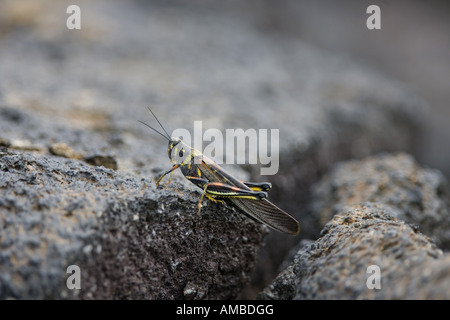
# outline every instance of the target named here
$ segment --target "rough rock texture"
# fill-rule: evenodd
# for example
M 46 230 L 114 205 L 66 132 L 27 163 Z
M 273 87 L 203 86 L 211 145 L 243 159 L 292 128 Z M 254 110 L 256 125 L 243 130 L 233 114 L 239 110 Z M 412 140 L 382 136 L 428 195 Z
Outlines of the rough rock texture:
M 448 249 L 450 219 L 449 214 L 447 180 L 436 170 L 421 168 L 409 154 L 382 154 L 363 159 L 339 163 L 319 182 L 314 186 L 311 210 L 325 225 L 318 240 L 307 243 L 298 248 L 294 258 L 289 259 L 276 279 L 260 293 L 260 298 L 269 299 L 424 299 L 430 298 L 443 299 L 450 298 L 448 287 L 450 283 L 450 259 L 442 253 L 441 249 Z M 366 271 L 371 264 L 380 267 L 382 289 L 369 290 L 365 282 L 369 276 Z
M 392 217 L 391 208 L 380 204 L 366 203 L 340 212 L 325 226 L 319 239 L 298 251 L 291 265 L 281 272 L 274 282 L 258 296 L 265 299 L 450 299 L 450 257 L 443 254 L 427 237 L 403 222 Z M 369 289 L 367 282 L 373 283 L 372 272 L 368 272 L 368 267 L 374 265 L 379 266 L 381 289 Z
M 339 164 L 315 186 L 313 193 L 314 200 L 312 204 L 313 210 L 319 217 L 323 225 L 329 221 L 333 215 L 349 206 L 363 202 L 379 202 L 391 207 L 391 214 L 396 218 L 417 226 L 421 232 L 432 238 L 440 248 L 448 250 L 450 246 L 450 215 L 448 209 L 448 199 L 447 181 L 439 171 L 420 167 L 411 155 L 403 154 L 383 154 L 357 161 L 349 161 Z
M 101 167 L 93 167 L 76 160 L 4 151 L 0 155 L 0 298 L 42 299 L 47 298 L 70 298 L 199 299 L 222 299 L 235 297 L 249 281 L 255 265 L 257 251 L 266 231 L 262 226 L 236 213 L 233 209 L 212 204 L 203 207 L 201 216 L 195 215 L 198 199 L 197 193 L 188 191 L 179 184 L 174 182 L 168 189 L 156 189 L 151 180 L 123 174 Z M 66 285 L 68 265 L 78 265 L 81 270 L 81 290 L 68 290 Z
M 243 168 L 229 167 L 240 179 L 269 180 L 274 184 L 269 199 L 301 220 L 301 237 L 316 238 L 321 228 L 316 215 L 307 210 L 311 196 L 309 188 L 335 161 L 361 157 L 381 151 L 411 151 L 420 132 L 424 103 L 403 85 L 340 55 L 324 52 L 296 38 L 278 34 L 270 25 L 264 8 L 238 1 L 190 1 L 188 6 L 182 1 L 77 1 L 82 13 L 82 30 L 65 29 L 67 3 L 59 1 L 26 1 L 4 0 L 0 4 L 0 146 L 4 147 L 2 165 L 5 170 L 15 170 L 15 180 L 6 180 L 4 170 L 0 181 L 2 222 L 15 221 L 0 231 L 1 243 L 8 248 L 1 251 L 0 270 L 4 297 L 63 297 L 60 280 L 65 274 L 61 267 L 79 258 L 79 249 L 93 255 L 86 260 L 87 286 L 80 297 L 165 297 L 210 298 L 235 296 L 247 278 L 265 229 L 235 215 L 233 210 L 210 204 L 200 219 L 191 213 L 198 197 L 191 184 L 175 173 L 176 187 L 155 190 L 150 179 L 170 167 L 165 139 L 135 121 L 139 119 L 159 128 L 145 107 L 150 105 L 169 132 L 177 128 L 192 129 L 194 120 L 203 120 L 203 129 L 280 129 L 280 170 L 276 176 L 260 177 L 258 165 Z M 270 233 L 258 259 L 255 286 L 259 287 L 271 281 L 279 264 L 298 239 Z M 215 214 L 228 216 L 240 226 L 225 237 L 220 233 L 207 242 L 210 229 L 194 221 L 209 221 Z M 144 231 L 148 208 L 141 207 L 145 202 L 164 204 L 168 198 L 179 215 L 162 210 L 165 220 L 150 220 L 156 235 Z M 171 269 L 173 264 L 180 266 L 172 271 L 176 277 L 194 277 L 193 282 L 184 283 L 171 276 L 162 282 L 152 274 Z M 151 263 L 150 258 L 159 257 L 159 250 L 173 245 L 171 256 Z M 197 256 L 217 263 L 199 263 L 200 269 L 192 268 Z M 104 265 L 122 264 L 119 275 Z M 56 231 L 59 225 L 77 230 L 72 237 L 69 231 Z M 40 172 L 53 183 L 40 185 Z M 140 262 L 140 256 L 148 257 L 151 268 Z M 175 246 L 177 231 L 185 244 Z M 49 163 L 57 170 L 41 169 L 44 163 Z M 218 248 L 222 245 L 230 251 L 224 256 Z M 182 237 L 195 225 L 201 229 Z M 247 257 L 234 265 L 241 253 Z M 123 231 L 118 221 L 130 227 Z M 62 243 L 49 241 L 66 237 Z M 42 197 L 41 190 L 51 189 Z M 224 281 L 227 275 L 235 279 Z M 175 229 L 172 237 L 169 226 Z

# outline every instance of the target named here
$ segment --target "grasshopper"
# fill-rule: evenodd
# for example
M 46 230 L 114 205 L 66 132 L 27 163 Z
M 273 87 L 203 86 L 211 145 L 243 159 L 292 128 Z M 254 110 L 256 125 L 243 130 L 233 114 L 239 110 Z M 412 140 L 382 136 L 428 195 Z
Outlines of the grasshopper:
M 165 133 L 165 135 L 147 124 L 139 120 L 138 121 L 156 132 L 168 140 L 168 156 L 173 165 L 171 169 L 163 173 L 156 183 L 156 187 L 167 174 L 172 174 L 178 167 L 187 179 L 198 187 L 203 190 L 198 206 L 197 214 L 200 214 L 202 203 L 204 196 L 214 202 L 226 202 L 236 208 L 245 215 L 278 231 L 284 233 L 291 235 L 297 235 L 300 230 L 299 222 L 290 215 L 269 201 L 267 191 L 271 188 L 271 184 L 267 182 L 257 183 L 245 182 L 236 178 L 218 165 L 214 161 L 185 143 L 179 138 L 170 136 L 150 108 L 148 108 Z

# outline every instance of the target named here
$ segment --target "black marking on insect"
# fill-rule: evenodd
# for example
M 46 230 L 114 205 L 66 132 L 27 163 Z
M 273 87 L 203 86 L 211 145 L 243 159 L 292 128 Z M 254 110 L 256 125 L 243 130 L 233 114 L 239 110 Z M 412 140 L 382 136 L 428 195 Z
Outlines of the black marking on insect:
M 150 108 L 148 108 L 161 127 L 165 134 L 162 133 L 142 121 L 137 120 L 168 140 L 168 153 L 170 161 L 174 164 L 172 168 L 164 173 L 156 182 L 157 187 L 166 175 L 179 168 L 184 176 L 194 184 L 203 190 L 198 206 L 197 214 L 200 214 L 201 206 L 204 196 L 215 202 L 221 202 L 225 201 L 235 207 L 242 213 L 253 219 L 270 227 L 277 231 L 291 235 L 297 235 L 300 230 L 300 223 L 290 215 L 275 205 L 267 199 L 267 191 L 271 188 L 271 184 L 267 182 L 258 183 L 246 182 L 239 180 L 233 176 L 199 151 L 186 144 L 179 138 L 170 136 Z

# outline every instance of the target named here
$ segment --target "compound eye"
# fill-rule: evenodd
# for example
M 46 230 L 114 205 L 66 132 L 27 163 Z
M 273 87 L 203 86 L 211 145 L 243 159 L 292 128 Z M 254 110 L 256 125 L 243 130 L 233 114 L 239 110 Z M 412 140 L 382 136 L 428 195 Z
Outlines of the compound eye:
M 184 153 L 184 149 L 182 149 L 178 152 L 180 153 L 178 154 L 180 158 L 183 157 Z

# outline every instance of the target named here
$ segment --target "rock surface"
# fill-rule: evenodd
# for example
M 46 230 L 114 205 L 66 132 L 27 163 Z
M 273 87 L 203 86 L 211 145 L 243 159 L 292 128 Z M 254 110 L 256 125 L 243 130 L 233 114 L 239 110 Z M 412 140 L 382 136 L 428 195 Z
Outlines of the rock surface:
M 405 223 L 392 217 L 391 209 L 380 204 L 366 203 L 340 212 L 323 228 L 321 238 L 299 250 L 290 266 L 280 273 L 274 282 L 261 293 L 260 298 L 271 299 L 450 299 L 448 288 L 450 284 L 450 257 L 443 254 L 428 238 Z M 370 277 L 374 274 L 369 267 L 378 266 L 380 273 L 380 289 L 371 288 L 370 284 L 376 282 Z
M 157 189 L 151 180 L 123 174 L 103 167 L 93 167 L 76 160 L 4 151 L 0 155 L 0 267 L 0 298 L 42 299 L 46 298 L 161 299 L 223 299 L 235 297 L 249 281 L 256 259 L 257 250 L 261 244 L 266 231 L 263 226 L 245 218 L 230 208 L 211 204 L 203 207 L 201 216 L 195 215 L 199 194 L 187 190 L 175 182 L 168 188 Z M 68 290 L 65 283 L 69 276 L 66 272 L 68 265 L 78 265 L 81 270 L 81 290 Z
M 363 202 L 379 202 L 391 207 L 391 215 L 410 224 L 416 225 L 422 233 L 432 238 L 439 247 L 446 250 L 450 249 L 450 215 L 448 209 L 448 199 L 447 181 L 439 171 L 420 167 L 411 155 L 404 154 L 382 154 L 359 161 L 349 161 L 339 164 L 320 182 L 315 187 L 313 193 L 314 200 L 312 204 L 313 210 L 320 218 L 323 226 L 331 219 L 333 215 L 349 206 Z
M 450 257 L 443 254 L 442 249 L 448 250 L 448 235 L 450 219 L 448 212 L 448 192 L 446 179 L 436 170 L 421 168 L 409 154 L 382 154 L 364 159 L 339 163 L 319 182 L 313 188 L 312 212 L 320 218 L 324 225 L 320 238 L 302 246 L 273 282 L 260 293 L 259 297 L 266 299 L 450 299 L 448 288 L 450 284 Z M 367 271 L 372 264 L 380 268 L 381 289 L 369 289 L 366 282 L 370 275 Z

